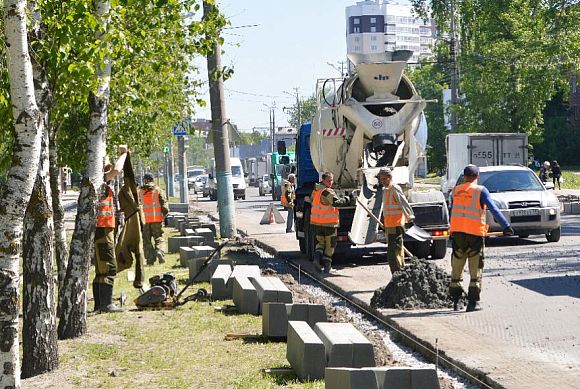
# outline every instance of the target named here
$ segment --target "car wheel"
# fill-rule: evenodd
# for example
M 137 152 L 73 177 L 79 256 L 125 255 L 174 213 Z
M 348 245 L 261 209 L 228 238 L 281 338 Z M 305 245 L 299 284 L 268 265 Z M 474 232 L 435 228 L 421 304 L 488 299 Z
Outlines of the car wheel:
M 546 234 L 545 235 L 548 242 L 557 242 L 560 240 L 561 234 L 561 227 L 559 227 L 555 229 Z
M 441 259 L 445 257 L 447 250 L 447 240 L 433 240 L 432 244 L 431 245 L 430 251 L 432 259 Z

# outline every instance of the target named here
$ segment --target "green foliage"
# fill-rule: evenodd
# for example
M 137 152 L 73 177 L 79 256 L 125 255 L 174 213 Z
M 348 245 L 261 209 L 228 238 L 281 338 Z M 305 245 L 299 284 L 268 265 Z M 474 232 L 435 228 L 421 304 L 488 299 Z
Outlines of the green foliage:
M 288 121 L 291 127 L 299 128 L 301 124 L 312 120 L 313 117 L 317 109 L 316 98 L 313 94 L 312 96 L 300 101 L 300 122 L 298 116 L 298 107 L 297 103 L 294 103 L 291 109 L 287 113 L 289 117 Z
M 254 130 L 253 132 L 249 133 L 245 132 L 241 132 L 240 135 L 242 139 L 242 144 L 246 144 L 250 145 L 259 144 L 262 140 L 267 139 L 269 138 L 268 134 Z

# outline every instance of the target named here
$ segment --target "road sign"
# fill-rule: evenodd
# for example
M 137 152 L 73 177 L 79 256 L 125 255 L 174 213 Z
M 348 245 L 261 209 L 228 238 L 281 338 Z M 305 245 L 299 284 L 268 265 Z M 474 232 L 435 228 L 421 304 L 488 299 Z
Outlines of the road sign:
M 187 132 L 184 124 L 186 123 L 182 122 L 181 123 L 177 123 L 173 128 L 173 135 L 178 136 L 182 136 L 187 135 Z

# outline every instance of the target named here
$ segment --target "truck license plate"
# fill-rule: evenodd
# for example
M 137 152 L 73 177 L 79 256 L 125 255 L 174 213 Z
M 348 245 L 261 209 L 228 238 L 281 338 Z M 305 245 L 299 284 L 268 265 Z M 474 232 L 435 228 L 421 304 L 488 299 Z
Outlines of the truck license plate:
M 518 209 L 520 210 L 516 210 L 512 211 L 512 215 L 515 216 L 532 216 L 539 215 L 539 213 L 540 213 L 538 209 Z

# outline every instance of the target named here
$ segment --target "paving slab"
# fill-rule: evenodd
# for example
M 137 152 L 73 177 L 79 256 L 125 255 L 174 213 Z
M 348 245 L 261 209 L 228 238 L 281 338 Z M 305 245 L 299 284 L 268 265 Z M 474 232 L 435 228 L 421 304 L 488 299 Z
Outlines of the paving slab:
M 325 350 L 324 345 L 314 331 L 306 322 L 298 321 L 290 321 L 288 324 L 287 349 L 287 359 L 295 372 L 298 378 L 302 381 L 322 379 L 324 377 L 325 363 Z
M 368 370 L 351 368 L 347 368 L 327 367 L 325 370 L 325 389 L 383 389 L 383 387 L 378 388 L 375 374 L 372 370 Z M 403 389 L 407 389 L 399 386 L 391 386 L 392 388 Z

